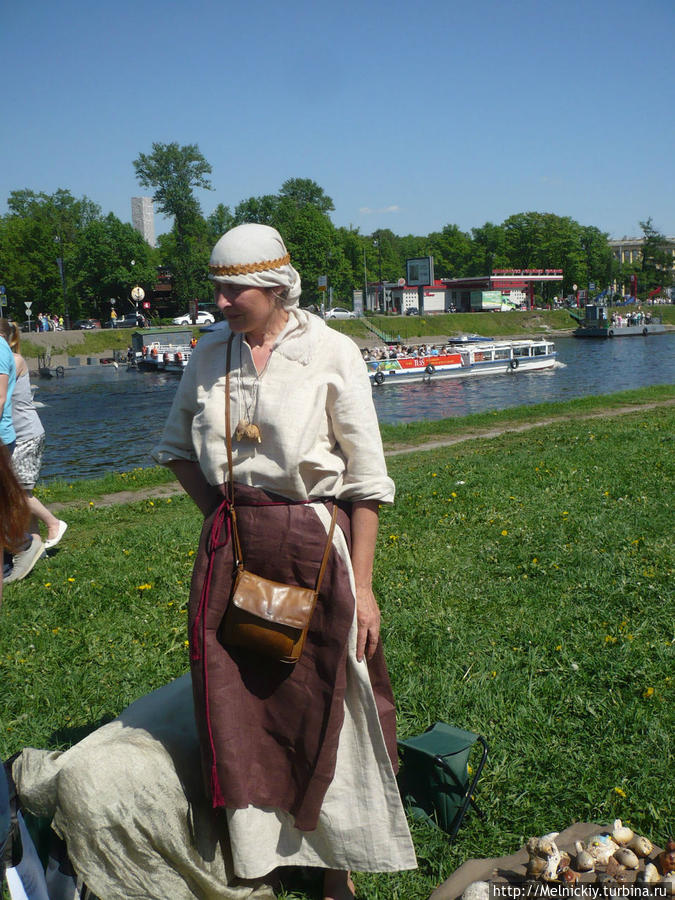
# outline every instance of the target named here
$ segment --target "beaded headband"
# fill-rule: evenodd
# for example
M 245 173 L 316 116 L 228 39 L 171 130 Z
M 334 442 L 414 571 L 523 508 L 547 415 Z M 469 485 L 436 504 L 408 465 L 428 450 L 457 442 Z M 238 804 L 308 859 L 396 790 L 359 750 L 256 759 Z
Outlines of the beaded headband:
M 209 265 L 209 270 L 212 275 L 219 276 L 227 276 L 244 275 L 267 270 L 279 268 L 290 263 L 290 252 L 285 255 L 277 259 L 246 264 L 224 265 Z

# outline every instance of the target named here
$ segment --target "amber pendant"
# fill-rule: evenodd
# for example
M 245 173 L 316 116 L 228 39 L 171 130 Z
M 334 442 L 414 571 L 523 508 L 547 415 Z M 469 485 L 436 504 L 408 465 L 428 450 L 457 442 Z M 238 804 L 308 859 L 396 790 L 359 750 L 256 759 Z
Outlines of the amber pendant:
M 261 436 L 260 431 L 257 425 L 244 420 L 240 420 L 237 425 L 235 432 L 235 437 L 237 441 L 248 440 L 261 443 Z

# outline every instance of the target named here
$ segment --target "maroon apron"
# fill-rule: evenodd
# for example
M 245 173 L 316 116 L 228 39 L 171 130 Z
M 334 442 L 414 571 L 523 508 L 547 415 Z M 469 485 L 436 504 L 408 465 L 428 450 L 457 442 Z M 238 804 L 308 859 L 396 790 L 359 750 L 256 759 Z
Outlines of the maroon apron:
M 192 680 L 205 783 L 214 807 L 245 808 L 250 805 L 280 809 L 293 815 L 298 830 L 314 830 L 326 791 L 334 775 L 338 743 L 344 715 L 348 637 L 354 614 L 354 600 L 347 567 L 335 549 L 330 552 L 327 567 L 301 659 L 293 667 L 219 642 L 218 630 L 230 597 L 234 568 L 233 550 L 227 506 L 223 504 L 205 520 L 192 579 L 189 614 Z M 265 491 L 237 484 L 235 494 L 238 527 L 246 569 L 263 577 L 303 587 L 314 587 L 327 539 L 326 527 L 311 506 L 291 501 Z M 381 644 L 368 668 L 387 748 L 395 770 L 397 763 L 394 703 Z M 337 522 L 350 542 L 348 504 L 339 509 Z

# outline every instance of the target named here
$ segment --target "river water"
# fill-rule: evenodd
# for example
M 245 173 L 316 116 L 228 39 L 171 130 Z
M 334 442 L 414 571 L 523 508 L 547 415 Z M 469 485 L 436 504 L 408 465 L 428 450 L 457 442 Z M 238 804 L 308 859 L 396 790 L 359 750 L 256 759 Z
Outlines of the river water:
M 373 390 L 379 421 L 391 424 L 450 417 L 636 388 L 656 384 L 675 383 L 675 332 L 657 336 L 596 341 L 564 337 L 555 339 L 559 363 L 550 371 L 476 377 L 459 380 L 438 380 L 430 384 L 388 385 Z M 89 366 L 67 370 L 64 378 L 37 381 L 36 399 L 45 405 L 38 410 L 48 436 L 40 480 L 92 478 L 113 471 L 125 471 L 153 464 L 148 451 L 159 440 L 178 382 L 175 376 L 127 371 L 125 367 Z

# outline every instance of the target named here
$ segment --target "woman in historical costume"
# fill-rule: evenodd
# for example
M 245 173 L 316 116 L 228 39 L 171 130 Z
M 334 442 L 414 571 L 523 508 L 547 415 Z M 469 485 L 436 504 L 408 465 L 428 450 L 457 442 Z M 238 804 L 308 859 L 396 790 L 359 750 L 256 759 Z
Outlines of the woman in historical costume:
M 350 870 L 387 872 L 416 867 L 415 856 L 396 784 L 395 710 L 379 636 L 379 612 L 371 585 L 379 506 L 393 502 L 394 484 L 388 479 L 366 366 L 356 345 L 298 306 L 301 282 L 279 233 L 270 227 L 250 224 L 231 229 L 215 245 L 209 266 L 217 303 L 227 322 L 201 338 L 184 373 L 155 459 L 172 468 L 205 517 L 191 591 L 189 623 L 193 697 L 183 678 L 132 705 L 121 717 L 63 755 L 68 757 L 84 747 L 79 763 L 24 755 L 14 770 L 22 801 L 51 790 L 55 829 L 65 838 L 76 868 L 94 891 L 106 897 L 116 896 L 108 874 L 92 859 L 91 834 L 102 835 L 106 816 L 77 829 L 69 826 L 67 806 L 108 806 L 111 789 L 125 810 L 116 814 L 132 825 L 123 841 L 130 846 L 135 881 L 145 878 L 133 857 L 140 858 L 171 897 L 247 897 L 241 880 L 264 881 L 280 866 L 306 866 L 324 869 L 324 897 L 345 900 L 354 896 Z M 230 479 L 225 435 L 228 346 L 234 493 L 239 535 L 246 569 L 272 580 L 313 588 L 327 541 L 334 504 L 339 510 L 326 570 L 302 657 L 293 667 L 222 643 L 218 633 L 230 595 L 235 562 L 225 484 Z M 125 897 L 162 897 L 148 889 L 147 878 L 140 892 Z M 123 764 L 117 743 L 127 738 L 127 758 Z M 189 818 L 180 804 L 183 790 L 192 809 Z M 97 763 L 107 769 L 105 778 L 90 775 Z M 151 783 L 131 798 L 135 786 L 145 779 Z M 140 803 L 150 823 L 130 809 Z M 201 775 L 194 765 L 194 753 L 201 752 Z M 190 719 L 194 710 L 199 748 Z M 160 785 L 170 795 L 159 802 Z

